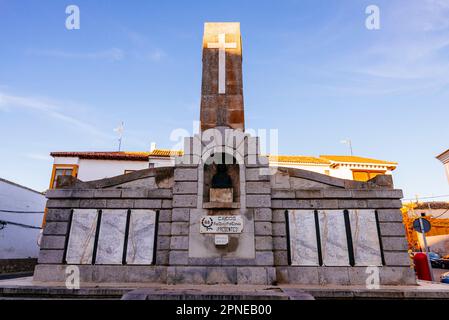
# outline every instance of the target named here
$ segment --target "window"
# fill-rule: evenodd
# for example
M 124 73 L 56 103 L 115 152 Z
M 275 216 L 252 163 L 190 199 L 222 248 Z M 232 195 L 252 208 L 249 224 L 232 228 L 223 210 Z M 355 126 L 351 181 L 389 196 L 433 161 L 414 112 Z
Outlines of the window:
M 64 176 L 69 175 L 75 177 L 77 176 L 78 165 L 54 165 L 50 184 L 50 189 L 54 189 L 56 188 L 57 178 L 60 176 Z
M 385 172 L 383 171 L 353 171 L 353 179 L 356 181 L 360 181 L 365 182 L 374 178 L 379 175 L 385 174 Z

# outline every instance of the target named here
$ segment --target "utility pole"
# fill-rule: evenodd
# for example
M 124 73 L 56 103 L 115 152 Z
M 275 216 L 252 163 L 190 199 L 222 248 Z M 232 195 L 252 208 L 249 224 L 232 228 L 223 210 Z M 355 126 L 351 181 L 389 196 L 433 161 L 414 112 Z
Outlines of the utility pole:
M 424 215 L 425 217 L 425 213 L 422 213 L 420 218 L 419 219 L 420 228 L 426 255 L 427 261 L 428 266 L 431 277 L 431 282 L 435 281 L 433 273 L 432 264 L 431 265 L 430 254 L 429 256 L 430 251 L 428 247 L 426 236 L 426 231 L 424 227 L 423 220 Z M 422 252 L 422 247 L 421 250 Z

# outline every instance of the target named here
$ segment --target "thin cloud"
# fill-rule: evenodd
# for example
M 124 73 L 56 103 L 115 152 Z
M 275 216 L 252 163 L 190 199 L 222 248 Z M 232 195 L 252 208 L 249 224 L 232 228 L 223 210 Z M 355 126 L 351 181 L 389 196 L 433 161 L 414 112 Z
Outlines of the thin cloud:
M 134 31 L 128 30 L 126 30 L 124 31 L 126 35 L 132 43 L 138 46 L 142 46 L 148 43 L 148 38 L 144 35 L 140 33 Z
M 341 88 L 338 84 L 335 89 L 348 95 L 375 95 L 412 93 L 417 94 L 435 92 L 445 90 L 449 84 L 449 61 L 448 57 L 449 43 L 449 0 L 411 0 L 406 3 L 389 2 L 381 6 L 381 29 L 377 31 L 366 31 L 367 33 L 372 32 L 376 39 L 357 48 L 357 56 L 353 51 L 337 57 L 330 63 L 321 67 L 330 70 L 342 80 L 353 84 Z
M 124 51 L 118 48 L 112 48 L 107 50 L 94 52 L 73 52 L 58 50 L 35 50 L 37 49 L 28 50 L 27 53 L 33 55 L 49 57 L 69 59 L 76 59 L 97 60 L 116 61 L 120 61 L 124 59 L 125 55 Z
M 160 48 L 154 45 L 154 41 L 150 40 L 147 35 L 125 28 L 124 27 L 122 31 L 131 44 L 133 49 L 130 49 L 130 54 L 136 58 L 140 60 L 145 60 L 153 62 L 158 62 L 167 56 L 166 52 Z
M 149 61 L 150 60 L 154 62 L 158 62 L 166 56 L 166 53 L 160 49 L 155 49 L 155 50 L 148 54 Z
M 25 158 L 26 157 L 33 160 L 44 161 L 51 161 L 51 157 L 49 155 L 39 154 L 31 153 L 27 153 L 29 154 L 25 154 Z
M 91 124 L 75 118 L 67 114 L 66 113 L 68 109 L 76 109 L 76 104 L 59 102 L 45 98 L 31 97 L 12 95 L 0 92 L 0 110 L 12 111 L 17 108 L 28 110 L 36 111 L 49 117 L 68 124 L 77 129 L 100 138 L 106 138 L 110 140 L 111 136 L 97 129 L 97 127 Z
M 419 3 L 415 2 L 415 12 L 423 18 L 421 20 L 417 20 L 419 26 L 423 27 L 425 31 L 439 31 L 449 29 L 449 21 L 448 17 L 449 7 L 449 1 L 445 0 L 420 0 Z M 418 22 L 421 21 L 421 23 Z

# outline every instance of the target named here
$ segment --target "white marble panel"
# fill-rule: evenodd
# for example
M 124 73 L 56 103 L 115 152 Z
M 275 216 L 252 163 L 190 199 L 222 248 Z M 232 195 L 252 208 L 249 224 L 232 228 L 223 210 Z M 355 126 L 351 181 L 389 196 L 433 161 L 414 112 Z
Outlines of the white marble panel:
M 126 260 L 127 264 L 136 265 L 149 265 L 153 263 L 153 255 L 155 236 L 155 230 L 156 212 L 152 210 L 132 210 L 130 218 Z
M 322 249 L 323 265 L 326 266 L 349 266 L 349 256 L 343 210 L 320 210 L 319 214 L 320 232 Z
M 102 210 L 102 215 L 101 219 L 98 243 L 95 264 L 122 264 L 124 245 L 125 234 L 127 214 L 127 210 L 111 210 Z
M 382 264 L 378 232 L 375 215 L 375 210 L 349 210 L 350 221 L 354 252 L 355 262 L 355 266 L 381 266 Z
M 75 209 L 73 212 L 71 227 L 66 256 L 66 260 L 68 264 L 92 264 L 93 249 L 96 231 L 98 215 L 98 211 L 95 209 Z
M 317 242 L 316 229 L 314 211 L 312 210 L 291 210 L 289 213 L 289 231 L 290 239 L 291 261 L 291 265 L 308 266 L 318 266 L 319 264 Z

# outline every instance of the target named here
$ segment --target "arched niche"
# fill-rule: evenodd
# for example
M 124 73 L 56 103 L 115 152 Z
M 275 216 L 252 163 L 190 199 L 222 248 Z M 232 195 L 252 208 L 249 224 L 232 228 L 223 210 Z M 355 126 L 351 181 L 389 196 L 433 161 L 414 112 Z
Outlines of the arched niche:
M 240 203 L 240 170 L 239 165 L 236 159 L 231 155 L 227 153 L 221 152 L 217 152 L 211 154 L 204 163 L 203 190 L 203 202 L 207 203 L 211 201 L 210 196 L 210 191 L 214 184 L 214 177 L 216 178 L 215 182 L 222 180 L 221 182 L 227 181 L 219 178 L 223 178 L 223 168 L 225 168 L 225 174 L 229 177 L 231 186 L 233 190 L 233 196 L 232 203 Z

